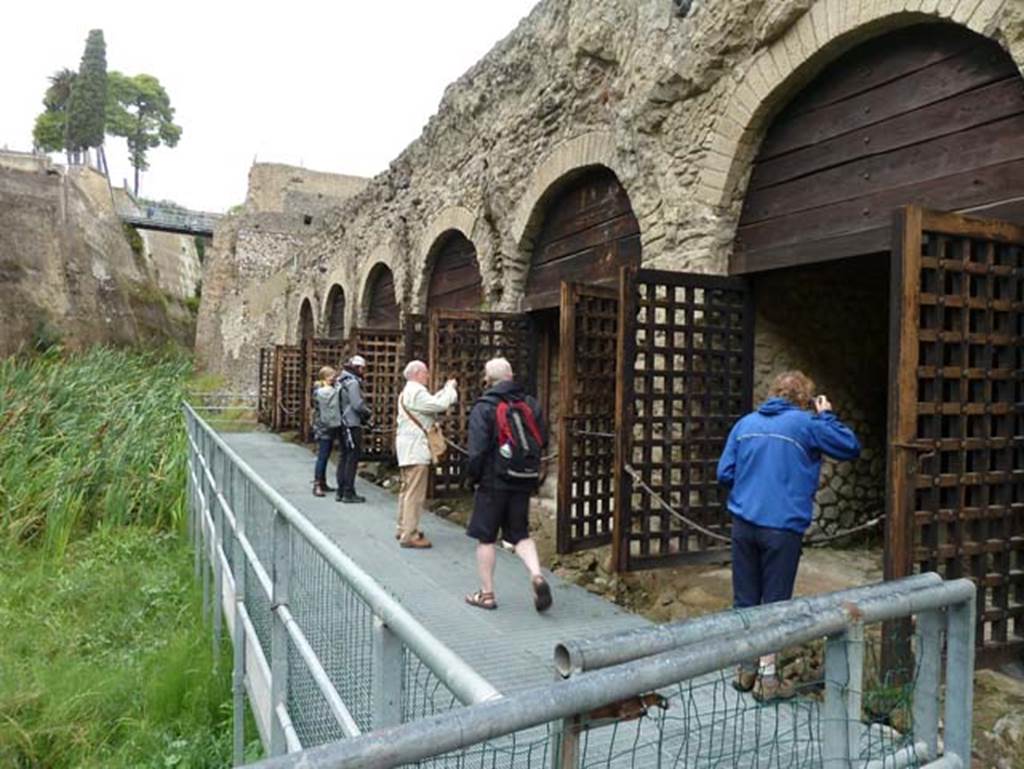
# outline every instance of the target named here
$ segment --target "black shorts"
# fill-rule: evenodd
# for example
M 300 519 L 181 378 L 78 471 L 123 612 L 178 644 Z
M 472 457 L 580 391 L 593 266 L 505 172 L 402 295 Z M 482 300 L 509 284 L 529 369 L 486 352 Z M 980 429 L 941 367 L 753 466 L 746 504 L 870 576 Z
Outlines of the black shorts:
M 478 488 L 475 493 L 473 511 L 466 534 L 484 544 L 492 544 L 496 542 L 500 528 L 504 540 L 514 544 L 529 537 L 529 507 L 531 492 L 527 490 L 521 491 L 509 491 Z

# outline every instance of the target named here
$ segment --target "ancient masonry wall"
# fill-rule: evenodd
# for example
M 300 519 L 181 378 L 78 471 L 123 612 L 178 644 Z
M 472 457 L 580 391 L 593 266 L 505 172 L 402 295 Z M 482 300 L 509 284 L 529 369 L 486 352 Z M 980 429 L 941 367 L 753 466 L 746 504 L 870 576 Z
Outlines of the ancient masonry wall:
M 515 310 L 521 302 L 532 244 L 547 199 L 567 175 L 594 164 L 611 168 L 626 189 L 641 227 L 644 265 L 666 269 L 725 273 L 750 167 L 764 132 L 777 112 L 826 65 L 864 40 L 898 27 L 930 21 L 956 23 L 995 40 L 1024 64 L 1024 3 L 1001 0 L 724 0 L 696 3 L 687 18 L 678 17 L 670 0 L 542 0 L 511 34 L 449 88 L 422 134 L 383 173 L 356 190 L 342 179 L 319 178 L 309 189 L 338 192 L 335 207 L 300 192 L 272 191 L 289 172 L 273 170 L 249 179 L 258 205 L 292 210 L 293 221 L 270 237 L 232 240 L 206 268 L 198 347 L 201 364 L 255 387 L 258 347 L 295 340 L 301 303 L 309 298 L 321 331 L 327 294 L 335 283 L 345 291 L 348 327 L 363 318 L 366 278 L 379 262 L 391 267 L 402 312 L 423 311 L 432 246 L 447 231 L 460 230 L 476 246 L 488 307 Z M 866 441 L 866 461 L 825 471 L 825 486 L 818 499 L 826 521 L 846 521 L 876 505 L 882 488 L 884 399 L 859 397 L 854 382 L 869 369 L 873 388 L 887 358 L 884 332 L 850 336 L 848 324 L 884 328 L 885 299 L 880 285 L 853 282 L 838 268 L 815 276 L 843 292 L 835 304 L 797 275 L 763 279 L 758 290 L 780 292 L 758 320 L 758 387 L 783 367 L 806 367 Z M 849 358 L 821 343 L 831 335 L 849 340 Z M 250 229 L 257 218 L 224 223 L 230 233 Z M 867 318 L 855 307 L 870 298 L 878 309 Z

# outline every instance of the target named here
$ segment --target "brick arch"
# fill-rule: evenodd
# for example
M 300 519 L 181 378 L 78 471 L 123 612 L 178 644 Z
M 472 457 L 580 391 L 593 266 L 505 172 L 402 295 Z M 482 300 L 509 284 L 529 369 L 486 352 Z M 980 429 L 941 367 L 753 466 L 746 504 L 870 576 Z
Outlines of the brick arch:
M 477 263 L 483 283 L 484 300 L 493 294 L 494 285 L 499 279 L 493 242 L 487 227 L 479 214 L 461 206 L 450 206 L 440 211 L 430 222 L 420 238 L 413 265 L 412 307 L 414 312 L 423 312 L 427 306 L 427 298 L 434 261 L 438 251 L 450 233 L 458 232 L 475 246 Z
M 399 271 L 399 261 L 392 250 L 386 247 L 379 247 L 372 252 L 370 258 L 366 260 L 359 283 L 358 306 L 355 317 L 358 325 L 363 326 L 370 324 L 373 317 L 369 293 L 374 290 L 376 281 L 381 275 L 382 270 L 386 270 L 390 274 L 394 294 L 395 306 L 397 313 L 401 314 L 404 297 L 404 293 L 401 289 L 404 273 Z M 400 323 L 400 317 L 395 317 L 390 327 L 398 327 Z
M 776 41 L 758 52 L 732 88 L 726 104 L 712 130 L 709 146 L 701 165 L 696 199 L 729 218 L 736 218 L 732 208 L 744 188 L 761 139 L 776 113 L 829 63 L 867 39 L 898 28 L 928 21 L 945 21 L 958 24 L 992 38 L 1003 3 L 998 0 L 927 0 L 907 4 L 907 0 L 877 0 L 871 3 L 855 3 L 848 0 L 817 0 L 805 14 Z
M 571 178 L 573 174 L 598 166 L 606 167 L 617 176 L 632 200 L 636 197 L 623 180 L 623 171 L 614 135 L 610 132 L 591 132 L 563 142 L 555 147 L 541 162 L 534 171 L 526 188 L 512 216 L 510 230 L 514 241 L 527 262 L 532 248 L 532 241 L 540 226 L 544 215 L 545 204 L 565 180 Z

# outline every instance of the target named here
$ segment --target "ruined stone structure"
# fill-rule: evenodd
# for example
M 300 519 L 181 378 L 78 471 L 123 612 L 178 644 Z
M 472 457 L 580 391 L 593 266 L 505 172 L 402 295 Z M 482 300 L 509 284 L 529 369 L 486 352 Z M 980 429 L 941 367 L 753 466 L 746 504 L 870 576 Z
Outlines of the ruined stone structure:
M 856 501 L 859 512 L 879 506 L 883 481 L 888 275 L 884 267 L 796 265 L 888 250 L 890 212 L 901 203 L 924 202 L 939 208 L 962 209 L 1014 196 L 999 188 L 978 202 L 910 192 L 887 207 L 825 213 L 854 220 L 833 243 L 828 225 L 816 222 L 818 242 L 788 242 L 786 233 L 799 229 L 799 214 L 760 224 L 788 208 L 810 208 L 814 201 L 774 200 L 772 190 L 793 186 L 825 161 L 806 160 L 806 170 L 789 171 L 757 155 L 774 129 L 782 157 L 802 142 L 787 143 L 785 117 L 827 68 L 860 55 L 865 91 L 886 79 L 871 75 L 871 42 L 904 31 L 887 47 L 920 51 L 921 61 L 904 66 L 909 72 L 986 41 L 1024 63 L 1024 7 L 996 0 L 797 0 L 700 2 L 682 19 L 667 0 L 543 0 L 520 26 L 449 89 L 421 136 L 381 174 L 341 205 L 337 200 L 361 187 L 322 176 L 316 188 L 336 195 L 313 198 L 263 174 L 250 179 L 250 209 L 291 210 L 259 225 L 225 224 L 235 241 L 207 270 L 199 350 L 204 365 L 254 382 L 257 346 L 299 339 L 301 307 L 311 308 L 315 333 L 326 334 L 395 314 L 425 311 L 431 293 L 463 296 L 462 307 L 541 311 L 558 303 L 539 295 L 556 288 L 558 276 L 608 283 L 618 264 L 636 263 L 670 270 L 752 274 L 758 300 L 756 363 L 758 392 L 774 372 L 791 365 L 807 368 L 864 436 L 869 459 L 828 480 L 821 502 L 832 518 L 849 522 L 853 513 L 840 513 L 842 500 Z M 549 280 L 537 285 L 548 216 L 575 183 L 587 196 L 595 170 L 609 179 L 636 220 L 637 244 L 598 266 L 568 265 L 555 244 Z M 831 182 L 833 200 L 864 195 L 873 189 L 868 168 L 863 179 L 839 178 Z M 437 289 L 438 276 L 461 248 L 464 277 Z M 924 51 L 918 41 L 930 31 L 953 38 L 948 51 Z M 766 182 L 755 173 L 753 186 L 765 188 L 744 207 L 754 165 L 765 165 Z M 847 339 L 850 345 L 829 351 L 824 340 Z M 597 237 L 629 239 L 628 225 L 621 233 Z M 878 190 L 897 183 L 881 179 Z M 823 193 L 811 186 L 804 197 Z
M 70 348 L 97 343 L 160 343 L 171 340 L 190 347 L 193 340 L 194 316 L 181 300 L 191 295 L 181 284 L 187 279 L 176 273 L 181 260 L 180 247 L 175 253 L 134 253 L 125 236 L 106 178 L 88 167 L 65 169 L 43 157 L 5 151 L 0 154 L 0 355 L 10 354 L 26 343 L 60 340 Z M 191 270 L 193 294 L 199 271 Z

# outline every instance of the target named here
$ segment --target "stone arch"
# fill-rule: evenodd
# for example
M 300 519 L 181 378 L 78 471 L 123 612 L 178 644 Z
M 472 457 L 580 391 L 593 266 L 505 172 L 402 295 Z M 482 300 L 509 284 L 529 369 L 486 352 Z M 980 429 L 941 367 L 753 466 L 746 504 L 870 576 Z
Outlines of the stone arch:
M 356 326 L 366 326 L 371 316 L 371 308 L 367 305 L 374 287 L 373 283 L 380 273 L 380 268 L 385 267 L 392 280 L 396 309 L 396 315 L 388 325 L 395 328 L 400 324 L 397 314 L 402 312 L 405 296 L 403 288 L 405 273 L 395 251 L 389 246 L 379 246 L 372 250 L 368 258 L 361 260 L 361 266 L 357 283 L 359 293 L 354 297 L 356 305 L 352 318 Z
M 554 182 L 540 202 L 536 217 L 535 233 L 530 237 L 528 269 L 523 282 L 523 308 L 530 310 L 548 309 L 559 306 L 562 280 L 609 285 L 617 283 L 621 266 L 639 266 L 641 253 L 640 240 L 640 225 L 628 193 L 615 173 L 602 164 L 573 170 Z
M 487 289 L 494 281 L 496 271 L 493 245 L 485 224 L 478 214 L 461 206 L 450 206 L 440 211 L 431 221 L 420 238 L 416 254 L 416 261 L 413 265 L 412 307 L 415 312 L 426 311 L 430 285 L 437 256 L 448 238 L 457 233 L 471 243 L 475 250 L 476 263 L 483 285 L 483 301 L 493 292 Z
M 297 341 L 301 343 L 304 339 L 315 337 L 317 325 L 315 312 L 312 299 L 308 296 L 304 296 L 300 304 L 299 317 L 296 332 Z
M 998 0 L 927 0 L 911 3 L 901 0 L 879 0 L 869 3 L 856 3 L 845 0 L 816 0 L 807 12 L 777 40 L 757 53 L 733 86 L 722 111 L 713 128 L 700 169 L 696 195 L 698 200 L 731 220 L 730 229 L 735 227 L 734 205 L 742 193 L 761 139 L 774 116 L 794 95 L 829 63 L 861 42 L 884 32 L 927 21 L 947 21 L 992 38 L 1003 3 Z
M 534 171 L 511 218 L 510 232 L 522 255 L 528 256 L 532 248 L 532 239 L 540 226 L 547 200 L 568 180 L 575 174 L 595 166 L 605 166 L 616 175 L 632 200 L 636 197 L 625 181 L 614 135 L 610 132 L 603 131 L 584 134 L 557 145 L 541 162 Z
M 360 304 L 361 308 L 360 313 L 361 325 L 370 328 L 394 328 L 398 326 L 400 307 L 394 273 L 390 267 L 383 262 L 376 262 L 367 273 Z
M 350 294 L 340 280 L 330 281 L 324 302 L 324 306 L 321 315 L 323 322 L 322 332 L 327 338 L 336 339 L 344 339 L 348 326 L 348 299 Z

